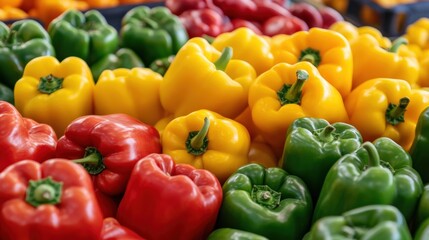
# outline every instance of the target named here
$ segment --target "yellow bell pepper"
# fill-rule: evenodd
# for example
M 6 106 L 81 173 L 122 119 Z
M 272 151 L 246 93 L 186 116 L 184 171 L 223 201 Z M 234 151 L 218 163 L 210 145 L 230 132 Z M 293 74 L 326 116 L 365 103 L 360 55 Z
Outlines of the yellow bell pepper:
M 429 18 L 422 17 L 413 23 L 407 26 L 404 36 L 407 40 L 408 40 L 409 44 L 414 44 L 418 45 L 421 49 L 428 49 L 429 47 Z
M 271 47 L 269 42 L 263 37 L 257 34 L 250 29 L 242 27 L 235 30 L 231 32 L 226 32 L 221 34 L 214 38 L 212 44 L 217 50 L 221 51 L 228 46 L 233 48 L 233 54 L 232 59 L 238 59 L 243 60 L 249 63 L 253 66 L 256 71 L 258 75 L 264 72 L 273 66 L 273 55 L 271 52 Z
M 347 96 L 351 89 L 352 83 L 352 75 L 353 69 L 352 56 L 349 42 L 340 34 L 332 30 L 317 28 L 312 28 L 308 31 L 300 31 L 293 34 L 289 37 L 283 38 L 283 41 L 274 41 L 278 44 L 273 44 L 274 63 L 287 62 L 285 63 L 293 64 L 302 61 L 307 61 L 316 66 L 321 75 L 339 91 L 343 97 Z
M 248 156 L 248 159 L 249 163 L 257 163 L 263 165 L 265 168 L 276 167 L 278 166 L 278 158 L 272 148 L 264 140 L 259 138 L 256 138 L 251 140 Z
M 48 27 L 49 23 L 54 19 L 59 16 L 64 12 L 70 9 L 76 9 L 82 11 L 89 9 L 89 5 L 86 1 L 78 0 L 37 0 L 33 9 L 31 9 L 30 14 L 31 16 L 36 18 L 42 21 L 45 27 Z
M 417 85 L 420 87 L 428 88 L 429 86 L 429 49 L 426 49 L 421 52 L 418 57 L 419 65 L 419 76 L 417 81 Z
M 228 118 L 236 118 L 247 106 L 248 90 L 250 85 L 256 77 L 256 73 L 253 67 L 248 63 L 242 60 L 234 59 L 230 59 L 232 55 L 232 48 L 226 48 L 222 53 L 217 50 L 206 40 L 198 37 L 190 39 L 179 51 L 166 72 L 160 87 L 160 97 L 162 105 L 167 112 L 172 114 L 176 117 L 185 115 L 200 109 L 205 109 L 214 111 Z
M 353 58 L 353 89 L 368 80 L 375 78 L 394 78 L 406 80 L 410 84 L 414 86 L 418 78 L 419 72 L 419 64 L 414 52 L 409 49 L 405 44 L 406 42 L 403 38 L 399 38 L 394 41 L 390 49 L 383 49 L 379 44 L 376 38 L 370 35 L 366 34 L 364 35 L 360 35 L 356 40 L 351 43 Z
M 69 57 L 60 62 L 55 57 L 49 56 L 43 56 L 32 59 L 25 67 L 22 78 L 17 81 L 14 91 L 15 106 L 23 116 L 33 119 L 39 122 L 48 124 L 52 126 L 58 136 L 62 136 L 66 127 L 76 118 L 85 115 L 93 114 L 93 99 L 94 81 L 89 66 L 82 59 L 75 57 Z
M 419 89 L 412 89 L 409 83 L 402 79 L 382 78 L 375 78 L 365 82 L 352 91 L 345 101 L 346 108 L 349 115 L 349 123 L 356 127 L 360 132 L 364 141 L 373 141 L 380 137 L 389 137 L 400 145 L 407 151 L 413 142 L 416 124 L 420 113 L 429 105 L 429 92 Z
M 378 29 L 371 26 L 364 26 L 358 27 L 351 23 L 352 22 L 344 21 L 339 21 L 331 25 L 329 29 L 337 32 L 343 35 L 349 42 L 350 43 L 356 40 L 359 36 L 364 34 L 368 34 L 374 37 L 377 41 L 380 47 L 385 48 L 385 49 L 390 48 L 392 43 L 391 42 L 389 38 L 383 36 L 383 35 Z
M 244 126 L 233 120 L 222 116 L 212 111 L 202 109 L 190 113 L 190 114 L 173 119 L 164 129 L 161 138 L 161 143 L 163 147 L 163 153 L 170 155 L 174 159 L 176 163 L 183 163 L 190 164 L 197 168 L 201 168 L 211 171 L 219 180 L 222 183 L 233 173 L 240 167 L 248 163 L 248 157 L 250 142 L 250 137 L 248 131 Z
M 253 122 L 264 138 L 272 147 L 278 157 L 280 157 L 283 150 L 287 129 L 292 122 L 297 118 L 309 116 L 323 118 L 330 122 L 347 121 L 348 117 L 345 108 L 342 97 L 338 90 L 326 81 L 320 74 L 315 66 L 305 61 L 294 64 L 281 63 L 277 64 L 271 69 L 259 76 L 252 85 L 249 91 L 249 105 L 251 109 Z
M 2 21 L 15 20 L 28 18 L 29 16 L 26 12 L 19 8 L 15 7 L 7 6 L 5 6 L 0 8 L 0 21 Z
M 163 79 L 161 75 L 148 68 L 134 68 L 130 69 L 122 68 L 111 70 L 107 70 L 103 71 L 95 85 L 94 92 L 94 110 L 96 115 L 103 115 L 117 113 L 124 113 L 130 115 L 139 120 L 150 125 L 156 125 L 154 124 L 166 115 L 160 101 L 159 94 L 160 85 Z

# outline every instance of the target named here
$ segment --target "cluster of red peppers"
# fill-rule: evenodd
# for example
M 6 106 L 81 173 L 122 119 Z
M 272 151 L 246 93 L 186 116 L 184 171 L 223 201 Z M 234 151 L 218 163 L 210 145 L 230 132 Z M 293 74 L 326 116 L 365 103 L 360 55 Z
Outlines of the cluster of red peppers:
M 186 0 L 166 0 L 165 4 L 175 15 L 179 16 L 190 37 L 199 37 L 205 35 L 215 37 L 222 33 L 232 31 L 241 27 L 246 27 L 261 35 L 272 36 L 279 34 L 290 34 L 315 27 L 327 28 L 335 22 L 343 20 L 342 15 L 332 8 L 325 6 L 316 6 L 306 2 L 295 3 L 293 4 L 286 0 Z

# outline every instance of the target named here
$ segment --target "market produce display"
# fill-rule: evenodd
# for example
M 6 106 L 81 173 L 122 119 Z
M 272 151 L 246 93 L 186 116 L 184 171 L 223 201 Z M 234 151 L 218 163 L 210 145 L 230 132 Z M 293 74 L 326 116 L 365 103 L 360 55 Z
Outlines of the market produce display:
M 282 240 L 351 239 L 420 240 L 429 239 L 429 34 L 429 16 L 410 24 L 400 36 L 389 36 L 374 26 L 362 26 L 347 20 L 347 16 L 319 2 L 271 0 L 168 0 L 157 6 L 143 4 L 133 0 L 63 0 L 61 4 L 57 0 L 15 1 L 7 7 L 40 14 L 39 18 L 0 23 L 0 239 L 10 240 L 51 239 L 125 240 L 136 239 Z M 112 9 L 125 4 L 132 7 L 124 13 L 119 27 L 110 24 L 111 19 L 100 9 Z

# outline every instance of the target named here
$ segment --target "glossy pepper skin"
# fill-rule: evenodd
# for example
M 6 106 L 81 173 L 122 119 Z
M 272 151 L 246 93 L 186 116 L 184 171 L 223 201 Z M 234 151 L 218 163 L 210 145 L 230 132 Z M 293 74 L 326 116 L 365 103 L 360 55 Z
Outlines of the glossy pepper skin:
M 14 94 L 12 89 L 8 87 L 1 83 L 0 84 L 0 100 L 8 102 L 13 105 L 14 103 Z
M 366 142 L 362 144 L 360 149 L 344 156 L 335 163 L 329 171 L 326 177 L 318 200 L 314 212 L 313 219 L 313 223 L 319 219 L 331 215 L 338 215 L 355 208 L 373 204 L 383 204 L 392 205 L 398 208 L 404 216 L 407 221 L 411 220 L 420 197 L 423 191 L 423 183 L 418 173 L 412 167 L 412 160 L 407 152 L 400 146 L 390 139 L 382 137 L 372 142 Z
M 408 40 L 409 44 L 414 44 L 418 46 L 422 49 L 429 49 L 429 18 L 425 17 L 422 17 L 413 23 L 407 26 L 406 31 L 404 35 L 404 37 Z
M 133 68 L 131 69 L 119 68 L 112 70 L 105 70 L 100 77 L 94 88 L 94 111 L 96 115 L 103 115 L 117 113 L 122 113 L 127 114 L 149 125 L 153 125 L 165 115 L 165 111 L 162 106 L 160 101 L 159 94 L 160 85 L 163 80 L 161 75 L 147 68 Z M 118 96 L 113 99 L 112 96 Z
M 122 20 L 122 26 L 120 30 L 120 36 L 122 40 L 122 46 L 134 50 L 140 57 L 146 66 L 149 66 L 154 60 L 176 54 L 179 49 L 188 41 L 188 35 L 185 28 L 176 15 L 172 14 L 168 8 L 161 6 L 150 8 L 146 6 L 139 6 L 128 11 Z
M 66 127 L 76 118 L 84 115 L 93 114 L 93 95 L 94 83 L 91 72 L 87 64 L 82 59 L 75 57 L 69 57 L 60 62 L 57 58 L 50 56 L 42 56 L 33 59 L 26 65 L 22 77 L 17 81 L 14 92 L 15 106 L 21 113 L 25 117 L 31 118 L 38 122 L 50 124 L 55 131 L 58 137 L 62 136 Z
M 232 228 L 250 232 L 261 235 L 269 239 L 302 239 L 302 238 L 310 226 L 312 210 L 312 202 L 310 194 L 304 182 L 298 177 L 290 175 L 280 168 L 264 168 L 262 165 L 251 163 L 240 168 L 232 175 L 228 179 L 223 185 L 223 201 L 218 218 L 218 224 L 220 228 Z
M 255 70 L 258 75 L 264 72 L 273 66 L 273 62 L 274 58 L 271 52 L 271 48 L 270 43 L 267 39 L 257 34 L 249 28 L 239 28 L 230 32 L 226 32 L 221 34 L 215 38 L 212 44 L 218 51 L 222 51 L 225 47 L 232 47 L 233 51 L 232 59 L 238 59 L 243 60 L 251 64 Z M 253 51 L 249 51 L 250 48 Z
M 82 164 L 92 177 L 96 188 L 109 195 L 118 195 L 124 192 L 130 175 L 133 168 L 137 161 L 151 153 L 161 153 L 161 147 L 159 139 L 159 135 L 155 128 L 139 121 L 131 116 L 124 114 L 110 114 L 108 115 L 91 115 L 83 116 L 74 120 L 67 128 L 63 137 L 58 140 L 56 152 L 56 156 L 72 160 L 77 163 Z
M 279 63 L 269 70 L 258 76 L 250 88 L 249 93 L 249 104 L 252 114 L 252 118 L 255 125 L 265 140 L 269 143 L 280 158 L 283 150 L 286 137 L 287 130 L 294 120 L 301 117 L 314 117 L 326 119 L 329 122 L 347 122 L 348 118 L 342 98 L 338 90 L 336 89 L 323 78 L 318 71 L 311 63 L 305 61 L 294 64 Z
M 93 77 L 94 81 L 97 82 L 100 76 L 104 70 L 113 70 L 119 68 L 125 68 L 129 69 L 139 67 L 146 67 L 138 55 L 132 50 L 127 48 L 120 48 L 115 52 L 109 54 L 97 61 L 93 63 L 90 67 Z
M 14 89 L 15 84 L 22 75 L 25 67 L 31 59 L 41 56 L 55 56 L 55 51 L 52 45 L 48 34 L 41 24 L 34 20 L 26 19 L 15 22 L 9 27 L 3 22 L 0 22 L 0 63 L 1 67 L 0 78 L 0 82 L 12 89 Z
M 352 86 L 352 76 L 354 71 L 353 66 L 353 57 L 349 42 L 340 34 L 332 30 L 319 28 L 313 28 L 307 31 L 299 31 L 286 38 L 283 38 L 271 47 L 274 55 L 274 63 L 287 62 L 285 63 L 294 64 L 298 62 L 307 61 L 313 64 L 317 69 L 322 77 L 336 88 L 345 98 L 351 90 Z M 319 40 L 324 38 L 324 42 Z
M 250 143 L 250 137 L 246 128 L 239 123 L 231 119 L 222 116 L 215 112 L 207 110 L 201 109 L 184 116 L 178 117 L 169 122 L 165 127 L 162 133 L 161 141 L 163 153 L 172 156 L 176 163 L 183 163 L 190 164 L 198 169 L 202 168 L 208 170 L 214 174 L 219 180 L 222 183 L 234 172 L 240 167 L 248 163 L 248 155 Z
M 380 47 L 379 41 L 374 37 L 368 34 L 357 36 L 357 39 L 351 43 L 351 47 L 353 56 L 353 89 L 368 80 L 375 78 L 394 78 L 406 80 L 411 86 L 414 86 L 418 78 L 419 70 L 419 64 L 414 54 L 405 44 L 404 38 L 399 38 L 393 42 L 391 47 L 387 49 Z M 374 62 L 383 63 L 383 65 L 374 64 Z
M 429 183 L 429 172 L 427 171 L 429 167 L 429 162 L 428 158 L 429 154 L 429 107 L 426 107 L 421 113 L 417 121 L 417 124 L 415 130 L 415 135 L 411 146 L 409 152 L 413 161 L 413 166 L 420 175 L 424 183 Z
M 409 240 L 413 239 L 412 237 L 406 221 L 401 213 L 396 207 L 388 205 L 369 205 L 350 210 L 339 215 L 325 217 L 316 222 L 312 227 L 309 233 L 305 236 L 304 240 L 341 239 L 362 239 L 375 240 L 382 239 Z
M 3 135 L 0 139 L 0 147 L 2 150 L 2 154 L 0 154 L 0 171 L 16 162 L 26 159 L 31 159 L 38 162 L 42 162 L 53 157 L 54 158 L 57 141 L 57 137 L 53 129 L 48 124 L 41 124 L 31 119 L 23 117 L 13 105 L 5 101 L 0 101 L 0 131 Z
M 238 239 L 247 240 L 268 240 L 268 238 L 262 236 L 254 233 L 236 229 L 228 228 L 219 228 L 215 230 L 208 236 L 207 240 L 240 240 Z
M 98 204 L 94 195 L 91 179 L 83 167 L 63 159 L 54 158 L 41 163 L 30 160 L 25 160 L 10 166 L 0 174 L 0 206 L 1 210 L 0 219 L 0 233 L 1 239 L 18 239 L 27 240 L 34 239 L 36 235 L 38 239 L 84 239 L 88 240 L 99 239 L 102 227 L 103 218 Z
M 203 38 L 192 38 L 180 49 L 166 73 L 160 87 L 160 96 L 161 102 L 165 110 L 176 117 L 185 115 L 200 109 L 205 109 L 216 112 L 228 118 L 235 118 L 248 106 L 248 91 L 251 84 L 256 77 L 256 73 L 253 67 L 245 61 L 231 58 L 233 54 L 232 48 L 225 48 L 222 53 L 212 46 Z
M 343 156 L 353 152 L 361 146 L 362 142 L 362 137 L 359 132 L 354 126 L 342 122 L 330 123 L 324 119 L 307 117 L 295 119 L 288 129 L 282 157 L 282 167 L 286 172 L 299 177 L 306 183 L 311 194 L 314 202 L 316 202 L 322 187 L 325 177 L 332 165 Z M 310 171 L 308 166 L 312 166 Z
M 414 239 L 417 240 L 423 240 L 428 238 L 429 236 L 429 184 L 425 181 L 425 185 L 417 207 L 416 212 L 415 218 L 413 224 L 415 227 L 415 234 Z
M 411 89 L 411 87 L 406 81 L 401 79 L 381 78 L 377 78 L 366 81 L 351 92 L 345 102 L 346 108 L 349 115 L 349 123 L 356 127 L 362 135 L 364 141 L 372 141 L 382 136 L 390 138 L 402 146 L 405 150 L 409 150 L 414 138 L 416 125 L 420 114 L 429 104 L 429 92 L 417 89 Z
M 196 169 L 190 165 L 186 164 L 177 164 L 171 156 L 164 154 L 150 154 L 138 162 L 133 170 L 127 189 L 119 206 L 117 217 L 118 221 L 123 225 L 133 230 L 144 238 L 156 240 L 159 239 L 184 239 L 188 240 L 197 239 L 205 239 L 213 229 L 222 200 L 222 188 L 216 177 L 208 171 L 203 169 Z M 173 198 L 175 203 L 171 204 Z
M 181 21 L 187 31 L 189 38 L 206 36 L 215 37 L 224 32 L 224 16 L 217 11 L 209 8 L 205 8 L 203 9 L 198 9 L 188 10 L 179 15 Z
M 97 10 L 90 10 L 83 13 L 76 9 L 69 9 L 52 21 L 48 27 L 48 32 L 56 52 L 56 56 L 60 61 L 70 56 L 76 56 L 86 61 L 88 65 L 91 65 L 102 58 L 116 51 L 119 43 L 118 33 L 114 27 L 109 25 L 103 15 Z
M 103 225 L 101 235 L 101 240 L 144 240 L 144 238 L 143 238 L 133 231 L 128 228 L 121 225 L 116 219 L 112 217 L 108 217 L 103 220 Z

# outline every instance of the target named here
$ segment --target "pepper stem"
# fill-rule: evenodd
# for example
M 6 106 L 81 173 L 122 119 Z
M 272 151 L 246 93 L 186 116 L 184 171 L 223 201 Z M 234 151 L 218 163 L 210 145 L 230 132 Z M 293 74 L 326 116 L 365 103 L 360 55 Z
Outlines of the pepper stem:
M 47 75 L 49 76 L 41 77 L 40 80 L 38 87 L 39 92 L 47 94 L 50 94 L 62 88 L 63 78 L 59 78 L 54 76 L 51 74 Z
M 401 98 L 398 105 L 390 103 L 385 113 L 386 121 L 392 125 L 396 125 L 402 122 L 404 122 L 404 115 L 407 107 L 410 101 L 411 100 L 407 97 L 402 97 L 404 98 Z
M 214 64 L 217 70 L 219 70 L 224 71 L 226 68 L 228 64 L 232 57 L 233 53 L 233 49 L 231 47 L 228 47 L 224 48 L 221 54 L 221 55 L 215 63 L 214 61 Z
M 362 144 L 362 146 L 367 152 L 369 156 L 368 161 L 368 166 L 374 167 L 379 166 L 380 166 L 380 158 L 377 150 L 374 145 L 370 142 L 366 142 Z
M 321 130 L 321 131 L 315 133 L 320 141 L 325 142 L 330 142 L 334 140 L 336 138 L 333 136 L 333 132 L 337 129 L 335 127 L 331 125 L 328 125 Z
M 202 127 L 199 131 L 194 131 L 190 132 L 186 141 L 186 145 L 188 153 L 195 155 L 200 155 L 207 151 L 208 144 L 208 140 L 207 136 L 210 124 L 210 120 L 206 117 L 204 119 L 204 123 Z
M 85 153 L 83 158 L 79 159 L 71 160 L 75 163 L 80 164 L 87 170 L 89 174 L 94 175 L 96 175 L 102 172 L 106 167 L 103 162 L 103 158 L 101 154 L 96 148 L 92 147 L 88 147 L 85 149 Z
M 254 185 L 251 192 L 251 197 L 256 203 L 269 209 L 273 209 L 279 206 L 281 198 L 281 193 L 273 190 L 269 186 L 265 185 Z
M 297 81 L 292 85 L 287 85 L 285 84 L 277 93 L 282 106 L 283 105 L 293 103 L 299 104 L 300 102 L 302 90 L 304 84 L 309 77 L 309 75 L 307 71 L 301 69 L 296 71 Z
M 26 202 L 35 207 L 44 204 L 55 204 L 60 203 L 60 200 L 62 192 L 62 182 L 53 181 L 51 177 L 47 177 L 47 178 L 35 181 L 36 180 L 30 180 L 29 185 L 26 192 Z
M 300 58 L 299 56 L 299 61 L 307 61 L 311 63 L 316 67 L 320 64 L 321 60 L 320 52 L 317 50 L 311 48 L 307 48 L 307 49 L 301 51 Z
M 407 39 L 403 37 L 400 37 L 398 38 L 393 42 L 391 47 L 388 50 L 388 52 L 397 53 L 401 45 L 405 45 L 408 44 L 408 40 Z

